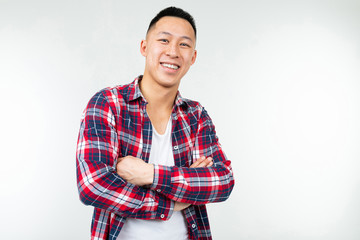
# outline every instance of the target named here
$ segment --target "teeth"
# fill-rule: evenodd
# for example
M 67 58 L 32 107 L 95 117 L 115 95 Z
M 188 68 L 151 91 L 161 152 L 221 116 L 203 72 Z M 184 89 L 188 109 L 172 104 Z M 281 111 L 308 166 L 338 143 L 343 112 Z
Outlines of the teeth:
M 175 70 L 179 68 L 178 66 L 170 64 L 164 63 L 163 62 L 162 66 L 173 69 Z

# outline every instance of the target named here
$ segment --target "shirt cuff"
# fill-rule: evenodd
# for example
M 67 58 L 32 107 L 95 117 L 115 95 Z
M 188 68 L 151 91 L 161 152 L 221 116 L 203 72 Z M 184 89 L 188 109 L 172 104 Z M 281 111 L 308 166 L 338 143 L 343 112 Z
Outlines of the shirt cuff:
M 170 166 L 158 165 L 154 164 L 154 179 L 152 185 L 149 187 L 153 190 L 154 190 L 159 193 L 169 193 L 171 190 L 171 177 L 172 169 Z
M 174 209 L 175 202 L 169 199 L 164 196 L 160 195 L 158 195 L 159 197 L 159 204 L 157 209 L 156 218 L 157 219 L 165 221 L 170 219 L 173 213 Z

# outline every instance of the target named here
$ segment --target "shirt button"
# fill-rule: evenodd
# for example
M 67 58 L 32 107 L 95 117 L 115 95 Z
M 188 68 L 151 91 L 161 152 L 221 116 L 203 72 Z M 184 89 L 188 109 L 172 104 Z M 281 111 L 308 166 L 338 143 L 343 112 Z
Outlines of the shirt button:
M 195 228 L 197 226 L 194 224 L 192 224 L 192 228 Z
M 166 216 L 163 214 L 162 213 L 160 217 L 163 218 Z
M 160 192 L 161 192 L 161 189 L 158 189 L 155 191 Z
M 176 150 L 178 149 L 178 146 L 175 146 L 173 147 L 175 151 Z

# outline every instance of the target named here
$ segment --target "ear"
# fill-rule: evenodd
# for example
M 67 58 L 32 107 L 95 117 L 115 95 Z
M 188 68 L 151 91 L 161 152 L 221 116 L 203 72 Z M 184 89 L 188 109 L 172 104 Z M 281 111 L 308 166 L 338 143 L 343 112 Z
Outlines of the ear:
M 195 62 L 197 55 L 197 50 L 194 50 L 194 52 L 192 58 L 191 64 L 192 66 Z
M 140 46 L 140 51 L 143 56 L 146 57 L 146 56 L 147 41 L 146 40 L 142 40 Z

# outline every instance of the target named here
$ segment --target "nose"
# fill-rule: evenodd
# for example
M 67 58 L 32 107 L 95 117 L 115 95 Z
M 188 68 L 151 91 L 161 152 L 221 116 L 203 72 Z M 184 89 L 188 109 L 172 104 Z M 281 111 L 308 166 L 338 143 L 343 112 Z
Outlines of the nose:
M 173 44 L 168 44 L 166 51 L 166 55 L 172 58 L 176 58 L 179 57 L 179 50 L 177 44 L 171 43 Z

